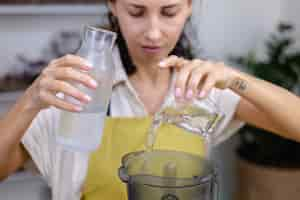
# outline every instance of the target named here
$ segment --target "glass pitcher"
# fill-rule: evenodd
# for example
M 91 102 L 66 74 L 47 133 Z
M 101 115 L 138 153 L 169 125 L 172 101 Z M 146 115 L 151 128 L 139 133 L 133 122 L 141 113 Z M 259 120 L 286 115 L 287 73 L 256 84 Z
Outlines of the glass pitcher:
M 214 134 L 218 127 L 221 123 L 224 117 L 224 115 L 216 101 L 210 95 L 206 98 L 202 99 L 196 99 L 187 102 L 177 101 L 173 95 L 171 95 L 165 104 L 162 110 L 155 114 L 152 125 L 150 128 L 148 135 L 148 138 L 145 145 L 147 150 L 151 151 L 155 142 L 156 138 L 156 131 L 161 124 L 166 123 L 174 125 L 190 133 L 196 134 L 204 138 L 207 156 L 209 159 L 213 141 Z

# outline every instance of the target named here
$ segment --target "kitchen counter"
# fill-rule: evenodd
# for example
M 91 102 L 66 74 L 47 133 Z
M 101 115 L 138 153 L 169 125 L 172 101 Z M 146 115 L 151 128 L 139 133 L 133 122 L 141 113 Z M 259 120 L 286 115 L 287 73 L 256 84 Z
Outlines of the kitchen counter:
M 51 192 L 49 188 L 43 179 L 39 176 L 30 174 L 29 172 L 19 172 L 9 177 L 9 178 L 2 182 L 0 182 L 0 199 L 7 200 L 50 200 L 51 194 Z

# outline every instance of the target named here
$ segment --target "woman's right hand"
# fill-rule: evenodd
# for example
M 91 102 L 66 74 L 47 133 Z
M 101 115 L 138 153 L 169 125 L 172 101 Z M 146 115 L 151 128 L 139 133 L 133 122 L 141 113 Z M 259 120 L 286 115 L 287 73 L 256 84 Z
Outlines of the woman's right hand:
M 52 106 L 72 112 L 78 112 L 82 110 L 82 107 L 69 102 L 57 96 L 58 93 L 62 93 L 65 95 L 71 96 L 80 102 L 80 104 L 85 104 L 89 102 L 91 98 L 69 83 L 71 82 L 80 83 L 89 88 L 94 89 L 97 87 L 97 82 L 90 76 L 86 72 L 91 69 L 91 67 L 86 60 L 78 56 L 72 55 L 66 55 L 66 56 L 56 59 L 50 62 L 48 66 L 44 69 L 40 75 L 28 89 L 26 92 L 28 106 L 32 109 L 39 110 Z

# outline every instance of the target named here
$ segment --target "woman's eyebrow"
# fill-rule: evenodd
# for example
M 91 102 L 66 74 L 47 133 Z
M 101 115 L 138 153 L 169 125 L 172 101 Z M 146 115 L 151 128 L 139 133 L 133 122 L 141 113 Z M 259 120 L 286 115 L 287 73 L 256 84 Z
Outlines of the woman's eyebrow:
M 176 4 L 172 4 L 164 6 L 163 5 L 163 9 L 167 9 L 177 7 L 181 4 L 177 3 L 174 3 Z
M 145 6 L 143 5 L 138 4 L 134 3 L 129 3 L 128 6 L 141 9 L 145 8 Z M 176 7 L 180 6 L 180 3 L 175 3 L 173 4 L 162 6 L 163 9 L 167 9 Z
M 133 3 L 132 3 L 127 4 L 131 7 L 137 8 L 141 9 L 146 7 L 145 6 Z

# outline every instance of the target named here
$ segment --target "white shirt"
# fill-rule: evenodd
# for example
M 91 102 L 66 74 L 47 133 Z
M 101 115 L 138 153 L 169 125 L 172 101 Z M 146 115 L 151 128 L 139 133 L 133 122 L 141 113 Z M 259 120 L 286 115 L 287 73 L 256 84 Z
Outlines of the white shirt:
M 53 195 L 59 194 L 59 189 L 66 186 L 74 191 L 80 192 L 80 186 L 84 179 L 85 172 L 87 165 L 87 157 L 82 153 L 76 153 L 65 157 L 62 148 L 55 143 L 55 133 L 58 127 L 59 114 L 59 110 L 53 107 L 51 108 L 41 111 L 29 127 L 22 139 L 22 143 L 30 155 L 36 166 L 49 185 L 53 190 Z M 118 49 L 116 47 L 113 53 L 115 66 L 115 70 L 113 80 L 113 88 L 110 106 L 110 115 L 113 117 L 118 116 L 137 117 L 146 116 L 147 112 L 143 104 L 129 81 L 121 61 Z M 209 98 L 216 102 L 221 110 L 225 115 L 224 119 L 216 132 L 215 143 L 219 143 L 225 140 L 238 129 L 242 123 L 232 120 L 240 97 L 230 90 L 213 89 L 213 91 L 209 94 Z M 59 167 L 66 167 L 72 179 L 71 183 L 65 184 L 62 183 L 62 175 L 59 174 Z M 165 100 L 165 104 L 170 95 L 172 95 L 174 91 L 174 80 L 173 80 L 169 89 L 169 92 Z M 69 166 L 62 166 L 60 161 L 63 160 L 67 161 Z M 55 196 L 52 198 L 56 200 Z

